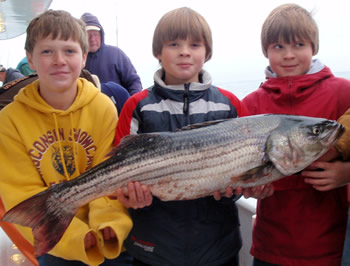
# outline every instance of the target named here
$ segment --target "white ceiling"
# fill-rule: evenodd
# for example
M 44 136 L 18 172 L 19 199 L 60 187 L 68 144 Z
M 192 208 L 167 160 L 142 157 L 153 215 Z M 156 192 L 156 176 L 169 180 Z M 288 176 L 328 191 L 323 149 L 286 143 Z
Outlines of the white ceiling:
M 3 27 L 3 31 L 0 34 L 0 40 L 5 40 L 13 38 L 25 33 L 27 27 L 31 20 L 36 16 L 42 13 L 50 7 L 52 0 L 0 0 L 0 32 Z

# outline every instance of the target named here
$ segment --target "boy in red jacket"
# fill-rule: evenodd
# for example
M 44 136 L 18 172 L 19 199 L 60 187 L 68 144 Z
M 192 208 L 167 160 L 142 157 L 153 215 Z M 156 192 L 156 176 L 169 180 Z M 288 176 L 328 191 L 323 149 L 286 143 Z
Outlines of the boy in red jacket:
M 323 191 L 327 191 L 350 183 L 350 109 L 348 109 L 344 115 L 340 117 L 338 121 L 345 126 L 346 130 L 335 146 L 336 147 L 330 149 L 328 153 L 323 156 L 317 161 L 310 165 L 310 167 L 302 172 L 303 175 L 307 177 L 305 181 L 313 186 L 316 190 Z M 348 222 L 346 235 L 343 252 L 342 262 L 342 266 L 350 265 L 350 217 L 348 217 Z M 350 185 L 347 186 L 348 192 L 348 202 L 350 202 Z
M 300 6 L 293 4 L 285 4 L 274 9 L 264 22 L 261 35 L 263 53 L 269 59 L 269 65 L 265 71 L 267 80 L 263 83 L 259 89 L 244 98 L 243 102 L 252 115 L 267 113 L 279 113 L 327 118 L 337 120 L 350 106 L 350 81 L 335 77 L 329 68 L 325 66 L 318 60 L 313 60 L 313 56 L 318 53 L 318 28 L 310 13 Z M 253 240 L 251 252 L 254 257 L 254 265 L 340 265 L 346 227 L 347 213 L 346 188 L 342 187 L 326 191 L 320 191 L 304 181 L 304 175 L 293 175 L 282 180 L 274 182 L 275 193 L 270 197 L 258 200 L 256 221 L 253 230 Z

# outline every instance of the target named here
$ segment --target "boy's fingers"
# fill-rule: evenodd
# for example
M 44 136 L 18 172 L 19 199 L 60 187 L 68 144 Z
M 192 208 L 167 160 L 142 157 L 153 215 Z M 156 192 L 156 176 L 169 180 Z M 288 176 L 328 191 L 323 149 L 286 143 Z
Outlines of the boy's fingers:
M 216 200 L 220 200 L 221 199 L 221 195 L 219 191 L 215 191 L 213 194 L 214 199 Z
M 92 235 L 94 234 L 90 232 L 85 236 L 84 241 L 85 249 L 88 249 L 96 245 L 96 239 L 94 235 Z
M 233 188 L 231 187 L 227 187 L 225 193 L 225 197 L 230 198 L 233 196 L 234 192 L 233 193 Z
M 145 200 L 146 206 L 147 206 L 151 205 L 153 200 L 153 196 L 152 196 L 151 192 L 147 186 L 143 185 L 142 188 L 143 191 L 145 196 Z
M 139 182 L 136 182 L 134 183 L 135 187 L 135 194 L 136 198 L 135 198 L 138 205 L 141 206 L 142 206 L 143 202 L 145 201 L 144 197 L 144 193 L 141 185 Z
M 110 240 L 114 238 L 116 238 L 116 236 L 112 228 L 111 227 L 107 227 L 103 229 L 103 236 L 105 240 Z
M 239 195 L 243 194 L 243 193 L 245 190 L 241 187 L 236 187 L 234 191 L 234 194 Z

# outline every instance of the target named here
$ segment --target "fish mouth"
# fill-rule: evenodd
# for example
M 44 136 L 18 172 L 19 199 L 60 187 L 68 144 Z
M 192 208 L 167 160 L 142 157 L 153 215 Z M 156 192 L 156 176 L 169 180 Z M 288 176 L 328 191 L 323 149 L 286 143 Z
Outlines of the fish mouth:
M 329 133 L 325 135 L 323 139 L 325 142 L 324 141 L 324 146 L 328 146 L 333 144 L 343 135 L 345 131 L 345 127 L 341 124 L 335 121 L 328 121 L 328 125 L 326 125 L 326 129 L 329 130 Z

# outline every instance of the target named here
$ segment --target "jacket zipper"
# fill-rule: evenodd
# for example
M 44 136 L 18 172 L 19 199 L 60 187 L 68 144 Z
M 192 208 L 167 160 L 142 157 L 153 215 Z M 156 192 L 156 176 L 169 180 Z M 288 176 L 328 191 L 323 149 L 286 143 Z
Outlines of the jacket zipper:
M 183 111 L 186 116 L 188 115 L 189 111 L 189 91 L 190 83 L 188 83 L 184 85 L 184 102 Z
M 289 113 L 292 114 L 293 114 L 293 97 L 289 96 L 288 99 L 289 97 Z M 288 79 L 288 89 L 290 90 L 292 88 L 293 84 L 292 80 L 290 79 Z M 289 91 L 288 93 L 290 93 Z

